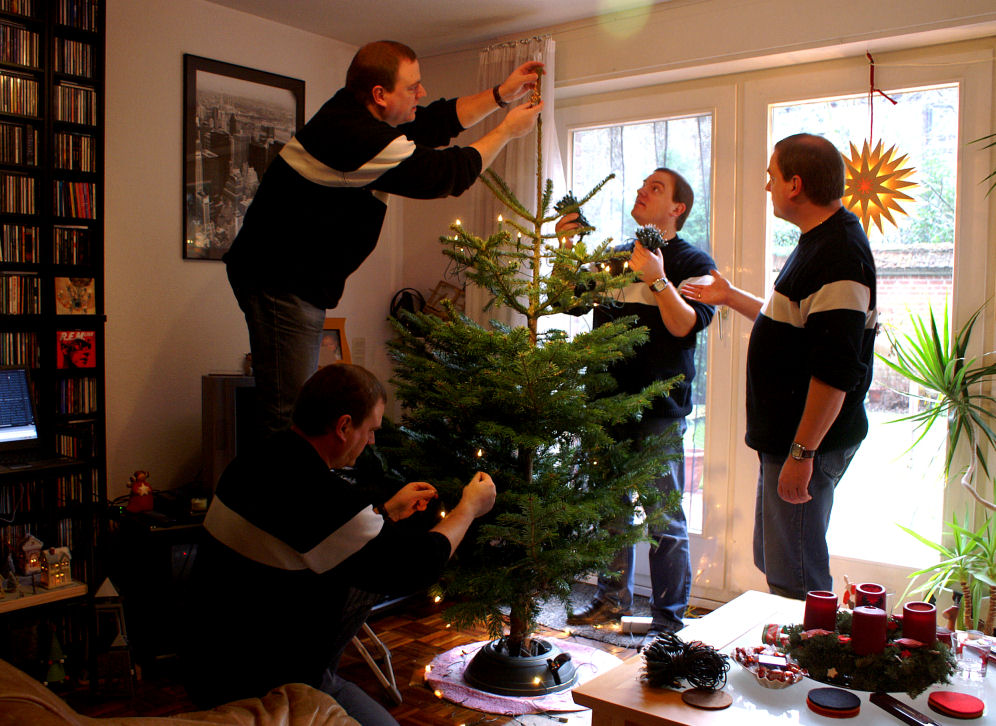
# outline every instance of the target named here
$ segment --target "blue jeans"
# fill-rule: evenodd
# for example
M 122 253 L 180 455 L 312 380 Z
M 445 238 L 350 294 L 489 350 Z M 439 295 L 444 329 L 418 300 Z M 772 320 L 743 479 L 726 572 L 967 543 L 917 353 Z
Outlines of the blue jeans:
M 649 551 L 649 565 L 651 584 L 650 604 L 654 630 L 674 631 L 683 627 L 682 619 L 690 597 L 691 577 L 689 542 L 684 511 L 679 508 L 676 512 L 668 513 L 668 521 L 652 529 L 649 533 L 654 542 Z M 675 427 L 677 438 L 673 445 L 665 446 L 664 453 L 680 454 L 680 458 L 665 462 L 666 469 L 654 482 L 657 489 L 665 494 L 671 491 L 683 492 L 685 483 L 682 435 L 686 428 L 685 418 L 658 418 L 641 421 L 617 432 L 617 437 L 627 436 L 637 442 L 649 436 L 664 433 Z M 616 553 L 608 569 L 619 573 L 617 577 L 599 576 L 596 599 L 610 604 L 619 609 L 628 610 L 632 607 L 634 579 L 635 546 Z
M 835 487 L 843 475 L 859 446 L 816 454 L 813 465 L 813 473 L 809 486 L 810 501 L 800 504 L 791 504 L 781 499 L 777 492 L 780 472 L 786 458 L 759 452 L 760 466 L 756 497 L 753 548 L 755 565 L 765 574 L 770 592 L 795 599 L 805 599 L 806 593 L 812 590 L 832 590 L 826 535 L 832 508 Z
M 325 319 L 325 310 L 317 307 L 292 294 L 266 292 L 243 284 L 229 271 L 229 279 L 247 323 L 260 419 L 261 430 L 265 435 L 290 426 L 294 402 L 304 382 L 317 370 L 322 331 Z

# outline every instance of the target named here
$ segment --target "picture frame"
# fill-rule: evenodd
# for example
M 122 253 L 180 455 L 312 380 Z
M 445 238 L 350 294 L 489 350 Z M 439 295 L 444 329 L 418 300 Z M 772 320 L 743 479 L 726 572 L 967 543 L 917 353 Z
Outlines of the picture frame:
M 465 308 L 465 289 L 441 280 L 432 291 L 424 308 L 424 312 L 437 316 L 444 320 L 448 319 L 448 314 L 443 304 L 444 299 L 450 301 L 458 312 L 463 312 Z
M 305 84 L 302 80 L 184 53 L 183 210 L 183 232 L 182 249 L 184 259 L 219 260 L 231 245 L 266 168 L 283 146 L 304 124 Z
M 352 362 L 347 338 L 345 332 L 345 318 L 337 317 L 330 317 L 325 320 L 323 328 L 318 363 L 319 367 L 341 362 L 348 363 Z

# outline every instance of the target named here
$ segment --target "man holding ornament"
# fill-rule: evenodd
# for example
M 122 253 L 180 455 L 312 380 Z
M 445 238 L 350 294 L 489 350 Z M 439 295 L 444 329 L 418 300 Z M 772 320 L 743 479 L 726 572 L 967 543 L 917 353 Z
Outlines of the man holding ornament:
M 709 326 L 715 310 L 711 305 L 682 297 L 676 289 L 683 281 L 708 274 L 716 265 L 710 256 L 677 236 L 693 206 L 694 194 L 688 182 L 675 171 L 659 167 L 643 181 L 630 215 L 642 227 L 649 225 L 661 234 L 652 236 L 659 248 L 650 250 L 638 240 L 633 243 L 629 266 L 641 279 L 620 290 L 618 303 L 595 306 L 593 314 L 595 328 L 622 316 L 637 315 L 636 325 L 648 328 L 648 341 L 636 349 L 635 355 L 613 366 L 611 372 L 621 390 L 637 393 L 653 382 L 683 375 L 683 379 L 665 396 L 657 398 L 639 419 L 620 426 L 612 433 L 617 440 L 629 439 L 638 442 L 657 434 L 673 432 L 677 438 L 666 453 L 675 455 L 655 484 L 662 494 L 684 491 L 684 450 L 681 438 L 686 428 L 686 417 L 692 408 L 691 392 L 695 371 L 694 357 L 698 332 Z M 652 622 L 649 636 L 681 629 L 690 594 L 691 576 L 688 534 L 684 512 L 679 508 L 665 524 L 650 533 L 655 543 L 649 553 Z M 609 567 L 618 576 L 599 575 L 596 596 L 585 610 L 569 615 L 567 623 L 593 625 L 610 622 L 630 613 L 633 599 L 635 547 L 617 553 Z M 571 233 L 579 227 L 577 213 L 563 216 L 556 225 L 557 236 L 569 246 Z
M 272 433 L 288 426 L 295 397 L 303 382 L 316 370 L 325 311 L 338 305 L 346 280 L 372 252 L 378 240 L 390 195 L 427 199 L 462 194 L 510 141 L 532 131 L 543 104 L 521 104 L 511 109 L 499 125 L 469 146 L 441 148 L 466 129 L 533 90 L 543 67 L 541 62 L 526 62 L 495 87 L 473 95 L 418 106 L 425 93 L 416 54 L 404 44 L 382 40 L 360 48 L 347 71 L 345 87 L 336 93 L 282 149 L 267 169 L 231 249 L 224 255 L 229 279 L 247 322 L 263 431 Z
M 208 536 L 199 548 L 192 573 L 182 651 L 187 690 L 202 709 L 241 698 L 260 697 L 281 684 L 303 682 L 331 694 L 360 724 L 396 724 L 391 715 L 360 689 L 335 674 L 338 657 L 362 625 L 373 601 L 365 594 L 407 594 L 434 584 L 472 522 L 492 508 L 497 491 L 489 475 L 479 472 L 464 488 L 459 503 L 431 528 L 410 521 L 437 496 L 434 486 L 424 482 L 409 482 L 384 502 L 374 491 L 379 483 L 350 470 L 380 427 L 387 394 L 378 380 L 366 369 L 346 363 L 322 367 L 303 386 L 294 409 L 292 428 L 276 433 L 254 450 L 239 453 L 223 473 L 203 526 Z
M 826 536 L 835 488 L 868 430 L 864 399 L 872 378 L 874 338 L 877 330 L 876 271 L 868 240 L 857 217 L 843 207 L 844 165 L 839 151 L 827 139 L 809 134 L 797 134 L 778 141 L 768 165 L 768 187 L 775 215 L 800 228 L 799 242 L 783 266 L 767 302 L 734 286 L 713 269 L 711 283 L 687 285 L 682 292 L 688 299 L 729 306 L 753 321 L 747 356 L 747 445 L 758 452 L 760 462 L 755 513 L 754 562 L 765 573 L 770 592 L 802 600 L 810 590 L 833 590 Z

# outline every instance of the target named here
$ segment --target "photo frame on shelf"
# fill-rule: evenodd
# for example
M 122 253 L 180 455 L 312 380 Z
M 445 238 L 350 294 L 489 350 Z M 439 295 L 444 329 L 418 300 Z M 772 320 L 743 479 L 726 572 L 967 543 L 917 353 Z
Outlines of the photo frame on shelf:
M 266 168 L 283 147 L 304 124 L 305 84 L 302 80 L 184 53 L 184 102 L 183 255 L 184 259 L 219 260 L 231 245 Z
M 319 367 L 341 362 L 352 363 L 347 338 L 345 332 L 345 318 L 337 317 L 330 317 L 325 320 L 323 328 L 319 357 Z

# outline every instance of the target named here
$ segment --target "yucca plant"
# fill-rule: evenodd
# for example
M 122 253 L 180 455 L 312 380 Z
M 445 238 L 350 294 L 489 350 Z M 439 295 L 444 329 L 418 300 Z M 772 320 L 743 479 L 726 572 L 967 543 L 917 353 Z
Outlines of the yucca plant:
M 952 545 L 948 546 L 930 540 L 902 525 L 897 526 L 927 546 L 937 551 L 942 559 L 935 564 L 912 573 L 910 577 L 914 580 L 903 594 L 903 600 L 908 594 L 923 593 L 924 599 L 931 600 L 944 589 L 956 590 L 961 593 L 961 606 L 959 611 L 958 624 L 961 629 L 971 629 L 974 616 L 974 589 L 973 585 L 974 563 L 974 554 L 977 544 L 974 538 L 976 533 L 971 532 L 958 522 L 957 516 L 953 516 L 951 522 L 947 525 L 952 535 Z M 915 577 L 927 576 L 928 580 L 914 588 Z M 990 620 L 993 607 L 990 600 Z
M 976 365 L 976 359 L 965 360 L 974 327 L 986 305 L 977 310 L 954 336 L 950 334 L 948 309 L 946 304 L 940 326 L 931 307 L 926 320 L 915 314 L 910 315 L 913 332 L 899 336 L 889 329 L 885 329 L 894 359 L 879 355 L 879 360 L 895 372 L 926 390 L 926 394 L 902 393 L 921 402 L 920 410 L 896 421 L 914 421 L 920 432 L 913 446 L 920 442 L 937 420 L 947 424 L 947 447 L 944 466 L 945 480 L 950 479 L 953 458 L 960 442 L 966 437 L 970 448 L 970 461 L 961 478 L 961 483 L 977 502 L 992 511 L 996 511 L 996 503 L 981 494 L 975 481 L 977 470 L 991 478 L 984 446 L 996 447 L 996 433 L 992 428 L 996 398 L 985 390 L 996 376 L 996 354 L 991 352 L 984 355 L 982 364 Z
M 979 481 L 993 478 L 986 457 L 987 448 L 996 447 L 996 433 L 993 428 L 996 399 L 988 390 L 996 376 L 996 361 L 991 353 L 984 354 L 981 364 L 966 357 L 974 327 L 986 306 L 978 309 L 955 334 L 951 334 L 949 311 L 946 304 L 943 316 L 939 322 L 930 307 L 926 318 L 911 314 L 912 332 L 900 335 L 886 329 L 891 348 L 891 357 L 878 356 L 879 360 L 896 373 L 917 384 L 925 393 L 902 393 L 920 402 L 919 411 L 896 420 L 914 421 L 920 433 L 912 446 L 916 446 L 938 420 L 947 426 L 944 472 L 946 482 L 951 480 L 955 452 L 964 440 L 968 445 L 969 463 L 960 477 L 960 483 L 988 513 L 979 529 L 971 530 L 967 512 L 963 523 L 954 516 L 948 526 L 953 543 L 950 547 L 930 540 L 901 525 L 902 529 L 941 554 L 941 561 L 911 574 L 912 578 L 928 575 L 927 581 L 919 587 L 910 586 L 906 592 L 923 592 L 929 600 L 945 587 L 962 593 L 959 620 L 962 627 L 973 628 L 975 623 L 973 603 L 979 601 L 984 590 L 991 596 L 984 632 L 992 632 L 996 605 L 996 543 L 992 527 L 992 513 L 996 508 L 993 495 L 980 492 Z
M 977 603 L 981 601 L 981 594 L 984 590 L 989 598 L 989 605 L 983 627 L 983 632 L 992 634 L 996 620 L 996 539 L 992 530 L 992 520 L 990 516 L 979 529 L 974 532 L 963 531 L 964 535 L 970 538 L 973 548 L 969 555 L 968 565 L 975 587 L 973 594 Z

